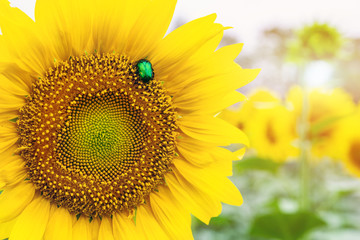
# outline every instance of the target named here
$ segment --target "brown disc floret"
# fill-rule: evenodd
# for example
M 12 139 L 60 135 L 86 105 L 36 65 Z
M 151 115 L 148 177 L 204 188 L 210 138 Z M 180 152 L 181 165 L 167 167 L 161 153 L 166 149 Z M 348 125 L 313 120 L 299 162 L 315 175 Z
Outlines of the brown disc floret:
M 17 122 L 20 139 L 20 154 L 26 162 L 29 178 L 44 197 L 61 206 L 68 208 L 72 213 L 93 216 L 111 215 L 115 211 L 132 211 L 140 204 L 145 202 L 150 192 L 156 190 L 157 186 L 164 183 L 164 174 L 168 172 L 174 155 L 176 131 L 176 119 L 170 96 L 168 96 L 161 83 L 155 79 L 145 83 L 139 79 L 136 67 L 136 61 L 132 61 L 123 55 L 114 54 L 93 54 L 70 58 L 66 61 L 57 63 L 41 78 L 34 82 L 31 94 L 27 97 L 26 104 L 20 111 L 20 117 Z

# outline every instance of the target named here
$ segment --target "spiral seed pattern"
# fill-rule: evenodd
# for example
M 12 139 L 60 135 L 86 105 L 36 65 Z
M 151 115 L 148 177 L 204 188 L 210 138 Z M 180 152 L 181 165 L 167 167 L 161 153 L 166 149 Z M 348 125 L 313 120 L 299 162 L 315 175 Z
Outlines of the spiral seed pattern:
M 91 217 L 110 215 L 116 211 L 133 212 L 138 205 L 145 203 L 151 191 L 156 191 L 158 185 L 164 183 L 164 174 L 171 170 L 172 160 L 175 154 L 175 141 L 177 133 L 176 116 L 170 97 L 163 88 L 161 83 L 155 79 L 145 83 L 137 76 L 136 59 L 132 61 L 125 56 L 114 54 L 93 54 L 70 58 L 68 61 L 59 62 L 42 77 L 33 83 L 32 93 L 27 97 L 26 105 L 20 110 L 20 117 L 17 122 L 20 139 L 19 144 L 20 154 L 26 162 L 29 178 L 44 197 L 76 214 L 84 214 Z

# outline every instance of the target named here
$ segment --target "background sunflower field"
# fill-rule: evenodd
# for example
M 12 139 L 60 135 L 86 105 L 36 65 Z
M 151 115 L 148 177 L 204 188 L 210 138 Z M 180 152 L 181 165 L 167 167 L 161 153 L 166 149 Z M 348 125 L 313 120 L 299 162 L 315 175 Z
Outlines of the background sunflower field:
M 208 226 L 193 218 L 194 239 L 219 240 L 235 239 L 254 240 L 276 239 L 287 240 L 303 239 L 326 240 L 338 239 L 347 240 L 360 239 L 360 210 L 358 206 L 360 195 L 360 30 L 357 24 L 360 20 L 358 13 L 359 4 L 357 0 L 329 1 L 321 0 L 313 1 L 257 0 L 251 1 L 179 0 L 170 31 L 194 18 L 215 12 L 219 15 L 217 21 L 225 25 L 235 27 L 225 33 L 222 46 L 244 41 L 245 46 L 241 55 L 236 61 L 245 68 L 262 68 L 259 77 L 240 91 L 249 98 L 245 102 L 235 105 L 220 113 L 218 117 L 225 119 L 241 129 L 248 135 L 251 145 L 243 159 L 235 162 L 232 179 L 245 197 L 242 207 L 224 205 L 221 215 L 212 219 Z M 33 18 L 35 1 L 12 0 L 12 5 L 17 6 Z M 225 146 L 230 149 L 235 146 Z
M 232 106 L 218 115 L 241 129 L 248 135 L 251 146 L 242 160 L 235 163 L 232 180 L 237 184 L 244 198 L 244 203 L 240 208 L 224 206 L 223 213 L 207 226 L 194 219 L 193 224 L 196 239 L 252 239 L 256 240 L 273 239 L 311 239 L 322 240 L 335 239 L 354 240 L 360 238 L 359 212 L 358 203 L 360 195 L 360 80 L 359 62 L 360 58 L 360 32 L 354 24 L 359 18 L 352 9 L 357 5 L 357 1 L 346 1 L 339 3 L 332 1 L 285 1 L 277 0 L 270 3 L 263 1 L 225 1 L 220 4 L 217 0 L 205 5 L 200 13 L 219 8 L 219 21 L 223 19 L 236 28 L 225 35 L 224 45 L 239 42 L 245 42 L 243 54 L 236 61 L 245 68 L 262 68 L 258 78 L 241 90 L 248 98 L 244 103 Z M 186 21 L 186 15 L 181 14 L 178 22 Z M 222 16 L 220 10 L 229 12 L 232 16 Z

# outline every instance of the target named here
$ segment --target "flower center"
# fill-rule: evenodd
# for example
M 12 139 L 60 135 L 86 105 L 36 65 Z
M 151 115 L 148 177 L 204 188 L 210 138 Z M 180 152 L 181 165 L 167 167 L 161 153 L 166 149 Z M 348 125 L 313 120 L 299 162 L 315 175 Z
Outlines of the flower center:
M 360 167 L 360 141 L 356 141 L 352 143 L 349 150 L 349 157 L 352 162 L 358 167 Z
M 27 103 L 20 111 L 18 130 L 20 137 L 20 153 L 27 164 L 29 178 L 45 197 L 57 204 L 68 208 L 72 213 L 93 216 L 111 215 L 115 211 L 132 211 L 140 204 L 144 203 L 151 191 L 156 190 L 157 186 L 164 183 L 164 174 L 169 171 L 174 154 L 176 131 L 176 119 L 170 96 L 166 94 L 160 82 L 155 79 L 142 80 L 137 65 L 126 57 L 116 54 L 93 54 L 70 59 L 64 62 L 57 63 L 54 69 L 49 69 L 44 78 L 40 78 L 33 84 L 32 93 L 27 98 Z
M 272 121 L 270 121 L 267 123 L 266 130 L 266 136 L 269 142 L 269 143 L 274 144 L 278 143 L 277 142 L 277 139 L 273 125 Z
M 141 158 L 143 148 L 146 147 L 143 142 L 143 139 L 148 139 L 147 134 L 148 130 L 143 119 L 141 111 L 131 106 L 127 98 L 122 95 L 106 91 L 93 96 L 81 96 L 71 104 L 71 112 L 67 121 L 58 138 L 58 148 L 56 152 L 60 164 L 68 169 L 77 170 L 82 174 L 87 175 L 92 175 L 96 178 L 106 181 L 110 181 L 120 174 L 125 172 Z

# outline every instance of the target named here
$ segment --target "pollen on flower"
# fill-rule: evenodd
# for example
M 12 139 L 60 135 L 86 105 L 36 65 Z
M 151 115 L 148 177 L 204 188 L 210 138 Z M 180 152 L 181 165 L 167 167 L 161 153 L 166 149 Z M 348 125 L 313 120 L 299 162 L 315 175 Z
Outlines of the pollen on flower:
M 161 82 L 155 80 L 145 83 L 137 76 L 136 61 L 130 61 L 127 57 L 116 54 L 89 54 L 84 56 L 71 58 L 67 61 L 58 63 L 41 78 L 34 83 L 26 104 L 20 111 L 20 117 L 17 122 L 20 139 L 20 154 L 26 160 L 30 179 L 46 198 L 61 206 L 68 208 L 72 213 L 93 216 L 111 215 L 115 211 L 133 211 L 135 207 L 144 202 L 151 191 L 155 190 L 159 184 L 164 184 L 164 174 L 169 171 L 175 151 L 176 127 L 176 115 L 172 106 L 171 97 L 163 90 Z

